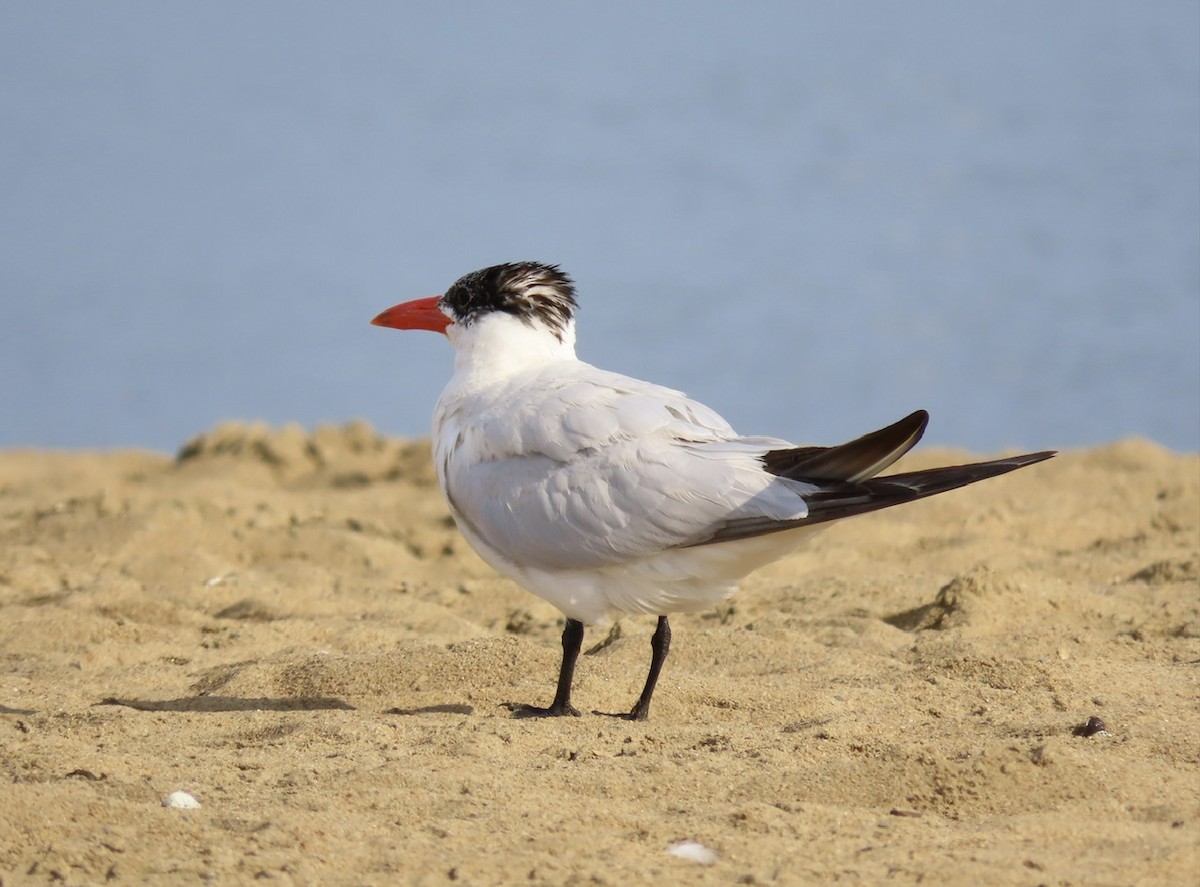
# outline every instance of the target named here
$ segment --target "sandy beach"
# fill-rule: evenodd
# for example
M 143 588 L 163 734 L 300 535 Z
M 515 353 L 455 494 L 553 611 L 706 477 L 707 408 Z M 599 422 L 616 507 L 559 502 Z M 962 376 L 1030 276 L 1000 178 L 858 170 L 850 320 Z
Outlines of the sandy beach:
M 710 612 L 674 618 L 675 639 L 648 723 L 631 723 L 591 713 L 628 709 L 646 673 L 652 618 L 589 629 L 576 680 L 579 719 L 513 720 L 505 702 L 548 703 L 557 669 L 561 620 L 556 610 L 491 572 L 456 534 L 433 478 L 427 442 L 383 439 L 364 423 L 307 430 L 230 423 L 189 441 L 179 453 L 0 452 L 0 885 L 30 884 L 814 884 L 1169 885 L 1200 881 L 1200 459 L 1135 439 L 1081 451 L 949 494 L 836 524 L 794 555 L 750 577 L 732 599 Z M 893 471 L 976 459 L 967 453 L 918 448 Z M 707 863 L 671 853 L 681 840 L 707 847 Z M 197 810 L 162 806 L 173 790 L 194 796 Z

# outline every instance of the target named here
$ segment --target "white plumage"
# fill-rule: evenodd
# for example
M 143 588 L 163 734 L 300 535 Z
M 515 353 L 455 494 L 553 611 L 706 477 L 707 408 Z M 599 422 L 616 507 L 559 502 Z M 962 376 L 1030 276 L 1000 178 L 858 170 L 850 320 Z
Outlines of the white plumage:
M 762 470 L 761 455 L 791 444 L 769 438 L 741 438 L 715 413 L 678 392 L 598 369 L 576 359 L 565 344 L 561 355 L 523 367 L 514 355 L 500 354 L 502 372 L 496 372 L 491 349 L 479 354 L 477 330 L 487 325 L 520 325 L 511 315 L 494 315 L 458 332 L 455 343 L 465 358 L 435 408 L 434 441 L 437 473 L 455 517 L 474 548 L 491 564 L 578 621 L 596 623 L 618 613 L 660 613 L 704 608 L 733 590 L 730 583 L 773 557 L 762 551 L 795 547 L 788 539 L 742 543 L 741 549 L 752 558 L 743 567 L 732 549 L 700 545 L 722 527 L 743 517 L 794 521 L 808 514 L 803 495 L 812 485 L 773 476 Z
M 397 305 L 372 321 L 379 325 L 444 332 L 456 349 L 455 372 L 436 405 L 433 428 L 435 467 L 455 520 L 470 544 L 490 565 L 557 607 L 568 617 L 558 695 L 550 709 L 520 708 L 519 714 L 578 714 L 569 704 L 571 678 L 584 623 L 598 623 L 620 613 L 659 615 L 651 671 L 641 698 L 629 717 L 644 718 L 670 639 L 667 613 L 703 609 L 731 593 L 740 577 L 792 551 L 804 536 L 826 521 L 929 495 L 1046 458 L 1050 453 L 870 480 L 917 442 L 927 419 L 923 412 L 838 448 L 799 447 L 776 438 L 739 436 L 717 413 L 679 392 L 593 367 L 575 357 L 574 286 L 557 268 L 534 262 L 487 268 L 458 280 L 443 296 Z

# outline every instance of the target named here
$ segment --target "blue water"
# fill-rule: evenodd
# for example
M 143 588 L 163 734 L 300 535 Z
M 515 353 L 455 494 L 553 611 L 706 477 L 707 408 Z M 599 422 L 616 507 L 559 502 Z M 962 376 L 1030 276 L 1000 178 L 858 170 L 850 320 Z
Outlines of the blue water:
M 976 449 L 1075 447 L 1141 434 L 1183 451 L 1200 448 L 1200 6 L 1187 2 L 813 3 L 231 3 L 44 2 L 0 5 L 0 446 L 102 447 L 132 445 L 168 450 L 224 418 L 312 424 L 365 417 L 389 434 L 422 435 L 452 358 L 440 336 L 373 329 L 368 318 L 398 300 L 437 293 L 462 273 L 494 262 L 531 258 L 561 263 L 581 286 L 580 354 L 598 364 L 679 387 L 712 405 L 744 431 L 831 444 L 925 406 L 934 414 L 927 441 Z

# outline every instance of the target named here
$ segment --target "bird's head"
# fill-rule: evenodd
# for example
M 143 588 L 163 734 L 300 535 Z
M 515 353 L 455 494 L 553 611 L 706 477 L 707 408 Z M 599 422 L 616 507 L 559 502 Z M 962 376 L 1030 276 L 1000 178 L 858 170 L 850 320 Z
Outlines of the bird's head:
M 573 346 L 575 300 L 573 282 L 557 266 L 534 262 L 519 262 L 496 265 L 467 274 L 455 282 L 443 295 L 406 302 L 388 309 L 371 320 L 374 325 L 402 329 L 423 329 L 446 334 L 456 346 L 473 329 L 496 317 L 517 321 L 531 331 L 549 334 L 561 345 Z

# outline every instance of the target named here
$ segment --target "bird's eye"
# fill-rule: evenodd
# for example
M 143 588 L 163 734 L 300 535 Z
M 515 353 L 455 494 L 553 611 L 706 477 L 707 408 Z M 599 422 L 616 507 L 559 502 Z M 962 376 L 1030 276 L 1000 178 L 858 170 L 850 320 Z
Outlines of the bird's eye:
M 466 311 L 466 301 L 461 292 L 452 289 L 442 296 L 440 301 L 440 305 L 456 318 L 461 319 L 464 315 Z

